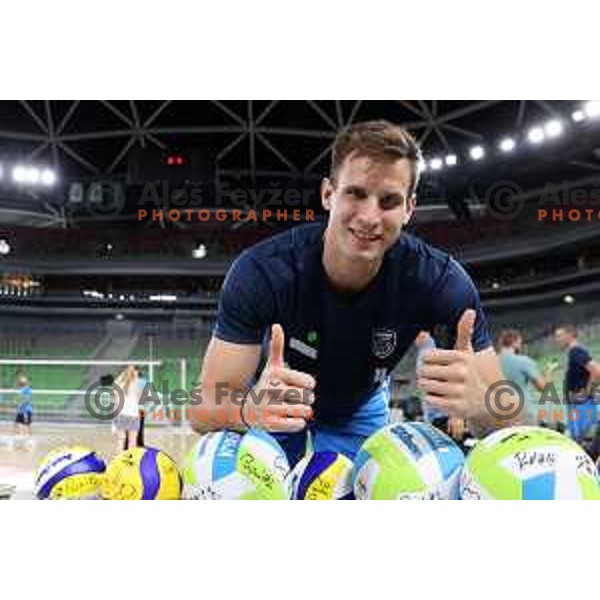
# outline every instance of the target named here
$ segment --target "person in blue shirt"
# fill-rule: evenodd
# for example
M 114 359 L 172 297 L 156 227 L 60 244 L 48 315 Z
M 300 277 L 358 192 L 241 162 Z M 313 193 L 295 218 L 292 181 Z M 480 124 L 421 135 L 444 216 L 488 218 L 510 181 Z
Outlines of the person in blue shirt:
M 578 343 L 576 328 L 570 324 L 555 329 L 555 340 L 558 346 L 567 351 L 567 362 L 565 371 L 564 390 L 569 415 L 568 424 L 568 429 L 572 438 L 582 443 L 597 421 L 598 390 L 594 395 L 593 384 L 600 382 L 600 364 L 594 360 L 588 350 Z
M 499 356 L 502 368 L 507 380 L 513 382 L 523 393 L 525 400 L 525 418 L 530 425 L 537 425 L 544 420 L 544 405 L 540 404 L 541 394 L 545 389 L 547 384 L 551 379 L 553 369 L 547 368 L 542 374 L 533 358 L 523 354 L 523 339 L 519 331 L 511 329 L 502 331 L 498 338 Z M 536 395 L 532 394 L 532 387 L 539 393 Z
M 18 380 L 18 385 L 19 389 L 18 393 L 21 399 L 20 399 L 15 420 L 16 435 L 24 435 L 31 436 L 31 426 L 33 418 L 32 389 L 26 377 L 22 375 Z
M 293 464 L 305 452 L 309 436 L 312 449 L 338 451 L 353 459 L 363 440 L 388 422 L 389 374 L 412 344 L 418 331 L 446 328 L 448 346 L 427 353 L 418 375 L 418 384 L 428 402 L 451 415 L 465 419 L 482 432 L 501 425 L 485 409 L 484 397 L 488 384 L 503 378 L 489 335 L 478 292 L 463 268 L 448 255 L 403 231 L 415 209 L 421 154 L 416 142 L 405 129 L 384 121 L 360 123 L 342 131 L 333 143 L 330 175 L 321 184 L 321 202 L 328 215 L 327 222 L 316 222 L 291 228 L 244 251 L 233 263 L 223 285 L 215 327 L 202 364 L 202 417 L 192 418 L 192 426 L 199 432 L 209 429 L 261 427 L 277 435 Z
M 435 341 L 427 331 L 420 331 L 415 340 L 415 345 L 417 350 L 416 363 L 416 372 L 419 372 L 423 364 L 425 353 L 437 347 Z M 442 410 L 422 399 L 421 406 L 422 404 L 423 420 L 438 427 L 442 421 L 447 421 L 448 415 Z M 417 395 L 421 396 L 420 390 L 417 390 Z
M 453 437 L 457 442 L 462 442 L 466 433 L 464 425 L 464 420 L 459 418 L 450 418 L 447 413 L 424 399 L 421 399 L 421 405 L 423 413 L 423 420 Z M 426 353 L 436 348 L 436 342 L 429 332 L 421 330 L 415 339 L 415 345 L 417 349 L 416 366 L 416 371 L 419 372 L 424 362 Z M 420 398 L 423 393 L 418 392 Z

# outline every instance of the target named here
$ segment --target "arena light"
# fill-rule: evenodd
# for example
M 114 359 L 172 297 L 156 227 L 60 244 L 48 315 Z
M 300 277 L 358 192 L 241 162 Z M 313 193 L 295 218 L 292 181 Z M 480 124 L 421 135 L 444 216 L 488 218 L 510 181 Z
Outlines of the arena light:
M 11 250 L 11 247 L 9 243 L 5 239 L 1 239 L 0 242 L 0 256 L 5 256 L 9 254 Z
M 482 146 L 476 146 L 472 148 L 471 147 L 470 153 L 469 151 L 470 157 L 474 160 L 480 160 L 485 156 L 485 152 Z
M 18 165 L 13 168 L 12 173 L 12 178 L 15 183 L 24 183 L 26 178 L 26 171 L 25 167 L 21 165 Z
M 534 144 L 538 144 L 544 141 L 545 137 L 544 130 L 540 127 L 534 127 L 529 131 L 527 136 L 530 142 Z
M 177 300 L 177 296 L 173 295 L 152 295 L 148 298 L 152 301 L 156 301 L 173 302 Z
M 103 294 L 95 290 L 84 290 L 82 293 L 84 296 L 99 299 L 105 298 Z
M 511 138 L 505 138 L 500 142 L 499 147 L 502 152 L 512 152 L 515 148 L 516 146 L 516 142 Z
M 430 165 L 431 169 L 435 171 L 441 169 L 443 165 L 443 162 L 441 158 L 435 157 L 437 158 L 433 158 L 430 162 Z
M 597 101 L 590 101 L 585 104 L 583 109 L 587 117 L 593 118 L 600 116 L 600 101 L 596 100 Z
M 573 112 L 571 116 L 573 121 L 576 122 L 580 122 L 584 120 L 585 120 L 585 114 L 583 110 L 577 110 Z
M 30 184 L 36 185 L 40 179 L 40 172 L 37 168 L 33 167 L 28 167 L 25 171 L 25 181 Z
M 563 131 L 563 127 L 562 123 L 558 120 L 551 120 L 545 124 L 544 128 L 545 132 L 548 136 L 552 138 L 557 137 L 561 135 Z
M 563 301 L 567 304 L 572 304 L 575 302 L 575 298 L 571 295 L 566 295 L 563 297 Z
M 454 154 L 450 154 L 445 157 L 445 164 L 448 166 L 455 166 L 457 163 L 457 156 Z
M 200 243 L 197 248 L 193 249 L 192 252 L 192 257 L 195 259 L 202 259 L 206 257 L 207 255 L 207 248 L 205 244 Z
M 57 179 L 55 172 L 50 169 L 44 169 L 41 174 L 41 183 L 46 186 L 51 186 L 55 184 Z

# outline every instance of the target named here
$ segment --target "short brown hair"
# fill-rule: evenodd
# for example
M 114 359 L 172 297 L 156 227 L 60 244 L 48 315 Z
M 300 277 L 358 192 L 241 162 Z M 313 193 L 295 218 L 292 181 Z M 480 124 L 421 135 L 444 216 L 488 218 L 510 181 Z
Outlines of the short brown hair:
M 522 337 L 519 331 L 512 329 L 508 329 L 501 332 L 498 338 L 498 346 L 501 348 L 507 348 L 512 347 L 515 342 Z
M 330 178 L 334 180 L 337 173 L 345 159 L 353 152 L 378 160 L 387 161 L 393 161 L 405 158 L 411 162 L 412 172 L 412 179 L 409 191 L 409 197 L 415 193 L 418 183 L 422 161 L 422 153 L 416 141 L 410 132 L 404 128 L 384 120 L 378 120 L 359 123 L 341 131 L 337 135 L 332 148 Z
M 576 327 L 570 324 L 565 324 L 567 325 L 562 325 L 558 327 L 555 331 L 556 334 L 559 330 L 563 330 L 566 334 L 570 335 L 575 338 L 577 337 L 577 331 Z

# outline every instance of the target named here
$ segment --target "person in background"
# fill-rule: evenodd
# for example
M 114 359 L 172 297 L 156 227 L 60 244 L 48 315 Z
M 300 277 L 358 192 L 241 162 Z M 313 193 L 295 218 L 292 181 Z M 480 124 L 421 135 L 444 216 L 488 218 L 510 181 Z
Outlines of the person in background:
M 416 366 L 415 371 L 418 372 L 423 363 L 424 354 L 428 351 L 436 348 L 435 342 L 431 335 L 426 331 L 420 331 L 415 339 L 415 344 L 417 352 L 416 357 Z M 424 400 L 422 392 L 417 388 L 416 395 L 421 398 L 421 403 L 423 415 L 423 419 L 427 422 L 435 426 L 443 421 L 447 420 L 447 414 Z
M 554 368 L 549 368 L 542 374 L 534 360 L 522 353 L 523 347 L 522 336 L 518 330 L 508 329 L 501 332 L 498 339 L 498 348 L 501 365 L 507 380 L 511 381 L 522 390 L 525 400 L 526 419 L 528 424 L 536 425 L 540 423 L 539 414 L 541 406 L 531 394 L 531 386 L 541 393 L 551 379 Z
M 446 433 L 447 433 L 457 441 L 462 443 L 467 432 L 464 420 L 456 418 L 449 418 L 448 414 L 425 400 L 419 389 L 416 394 L 421 398 L 421 403 L 423 414 L 423 419 L 428 423 Z M 420 331 L 415 339 L 415 343 L 417 350 L 416 369 L 417 374 L 423 365 L 425 353 L 436 348 L 436 343 L 432 336 L 426 331 Z
M 138 387 L 138 377 L 137 372 L 134 366 L 129 366 L 116 380 L 114 385 L 117 387 L 117 393 L 122 394 L 123 401 L 123 405 L 120 411 L 116 415 L 113 423 L 116 440 L 117 453 L 137 446 L 137 438 L 140 428 L 139 401 L 140 395 L 140 391 Z
M 598 438 L 597 415 L 597 400 L 594 393 L 594 384 L 600 382 L 600 363 L 593 359 L 589 351 L 578 343 L 576 328 L 570 324 L 555 329 L 555 341 L 560 348 L 567 351 L 567 363 L 565 371 L 564 390 L 566 398 L 568 412 L 570 416 L 568 426 L 571 437 L 576 441 L 588 447 L 590 454 L 596 458 L 600 452 L 600 442 Z M 591 446 L 585 443 L 594 428 L 596 429 Z
M 138 408 L 140 424 L 136 442 L 138 447 L 143 447 L 145 444 L 144 429 L 145 421 L 145 417 L 146 413 L 144 408 Z M 136 369 L 137 373 L 137 386 L 139 391 L 140 397 L 143 392 L 147 382 L 144 371 L 139 367 Z
M 33 416 L 32 389 L 26 376 L 22 374 L 19 377 L 17 382 L 19 389 L 20 400 L 15 420 L 15 431 L 16 435 L 27 435 L 30 439 L 32 434 L 31 427 Z

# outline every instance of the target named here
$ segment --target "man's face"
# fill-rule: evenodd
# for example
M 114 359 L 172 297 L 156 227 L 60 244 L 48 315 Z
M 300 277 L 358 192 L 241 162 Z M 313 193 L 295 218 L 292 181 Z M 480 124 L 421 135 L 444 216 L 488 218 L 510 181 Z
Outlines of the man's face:
M 412 178 L 410 162 L 406 159 L 400 159 L 393 162 L 377 162 L 366 156 L 352 153 L 344 161 L 338 171 L 335 182 L 328 179 L 323 180 L 321 192 L 323 207 L 330 212 L 328 225 L 338 253 L 348 260 L 371 262 L 381 260 L 384 254 L 397 240 L 403 226 L 407 224 L 414 210 L 416 197 L 408 195 Z
M 571 337 L 564 329 L 560 328 L 555 331 L 555 336 L 554 336 L 556 344 L 561 348 L 567 348 L 571 340 Z
M 426 331 L 420 331 L 417 335 L 415 339 L 415 343 L 417 347 L 421 347 L 422 345 L 426 343 L 429 338 L 429 333 Z
M 520 353 L 522 350 L 523 345 L 522 338 L 519 336 L 515 338 L 513 345 L 515 352 Z

